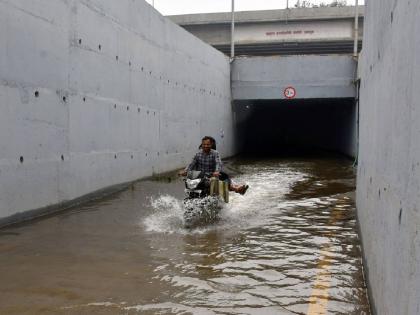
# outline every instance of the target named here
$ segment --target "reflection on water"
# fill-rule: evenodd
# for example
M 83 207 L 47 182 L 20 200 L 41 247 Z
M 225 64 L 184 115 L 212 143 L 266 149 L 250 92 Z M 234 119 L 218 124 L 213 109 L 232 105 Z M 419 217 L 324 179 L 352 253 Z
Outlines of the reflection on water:
M 93 203 L 64 214 L 19 227 L 11 228 L 0 235 L 0 270 L 3 280 L 0 284 L 0 314 L 247 314 L 369 314 L 366 292 L 362 271 L 360 245 L 356 230 L 354 202 L 354 173 L 349 161 L 331 158 L 304 160 L 238 160 L 230 162 L 228 171 L 233 174 L 237 182 L 247 182 L 251 187 L 245 196 L 233 195 L 229 204 L 224 207 L 221 214 L 222 219 L 217 224 L 192 230 L 184 230 L 182 203 L 183 187 L 180 181 L 146 181 L 135 184 L 131 189 L 98 203 Z

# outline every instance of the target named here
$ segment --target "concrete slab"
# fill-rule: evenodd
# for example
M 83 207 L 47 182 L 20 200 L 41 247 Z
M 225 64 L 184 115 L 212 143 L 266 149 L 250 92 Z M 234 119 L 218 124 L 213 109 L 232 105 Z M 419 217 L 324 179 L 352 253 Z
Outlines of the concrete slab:
M 291 56 L 283 57 L 279 56 L 267 57 L 249 57 L 237 58 L 233 64 L 232 73 L 232 85 L 233 97 L 235 100 L 260 99 L 286 99 L 285 91 L 289 88 L 293 88 L 295 93 L 292 98 L 296 99 L 325 98 L 348 98 L 355 97 L 355 87 L 353 83 L 356 70 L 356 63 L 351 56 L 314 56 Z

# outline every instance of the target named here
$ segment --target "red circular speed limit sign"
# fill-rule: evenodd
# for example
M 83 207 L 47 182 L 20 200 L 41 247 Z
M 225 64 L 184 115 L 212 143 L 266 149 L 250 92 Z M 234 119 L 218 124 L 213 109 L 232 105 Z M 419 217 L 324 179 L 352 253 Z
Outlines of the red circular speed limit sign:
M 296 89 L 294 87 L 290 86 L 284 89 L 284 94 L 285 98 L 290 99 L 294 98 L 296 95 Z

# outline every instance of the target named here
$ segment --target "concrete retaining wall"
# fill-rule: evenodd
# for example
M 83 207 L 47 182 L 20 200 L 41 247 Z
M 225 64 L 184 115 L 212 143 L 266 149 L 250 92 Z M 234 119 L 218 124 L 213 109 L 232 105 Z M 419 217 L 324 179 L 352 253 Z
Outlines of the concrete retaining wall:
M 284 90 L 291 85 L 296 91 L 295 99 L 338 98 L 351 98 L 355 97 L 355 89 L 353 83 L 356 71 L 356 64 L 351 56 L 339 56 L 335 55 L 323 56 L 309 55 L 311 56 L 290 56 L 284 57 L 280 56 L 266 57 L 247 57 L 235 59 L 232 69 L 232 91 L 234 100 L 263 99 L 285 99 Z
M 213 135 L 223 156 L 234 155 L 234 147 L 230 87 L 230 71 L 228 58 L 163 17 L 144 1 L 120 0 L 0 0 L 0 113 L 0 221 L 4 223 L 17 213 L 61 203 L 107 187 L 183 166 L 189 161 L 203 135 Z
M 420 8 L 420 2 L 405 0 L 367 1 L 365 21 L 364 47 L 361 62 L 360 119 L 360 152 L 357 185 L 357 205 L 369 285 L 373 304 L 376 314 L 387 315 L 420 314 L 420 139 Z

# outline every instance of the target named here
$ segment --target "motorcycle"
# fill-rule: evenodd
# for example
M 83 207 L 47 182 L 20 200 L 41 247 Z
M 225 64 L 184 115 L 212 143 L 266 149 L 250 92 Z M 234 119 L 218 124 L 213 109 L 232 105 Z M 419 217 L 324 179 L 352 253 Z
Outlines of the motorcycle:
M 184 224 L 185 228 L 192 228 L 211 224 L 217 222 L 220 218 L 220 212 L 223 206 L 223 204 L 229 202 L 229 195 L 228 186 L 226 182 L 218 180 L 209 173 L 205 173 L 198 171 L 190 171 L 184 179 L 185 183 L 184 214 Z

